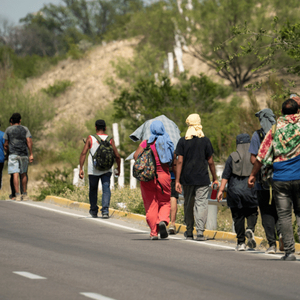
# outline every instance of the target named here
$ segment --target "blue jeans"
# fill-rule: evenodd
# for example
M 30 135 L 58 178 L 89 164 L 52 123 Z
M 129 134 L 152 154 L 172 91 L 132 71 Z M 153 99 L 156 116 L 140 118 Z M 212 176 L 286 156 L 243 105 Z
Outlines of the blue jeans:
M 89 193 L 90 209 L 90 213 L 94 215 L 97 215 L 98 211 L 97 199 L 98 189 L 99 180 L 101 179 L 102 187 L 102 208 L 101 210 L 102 214 L 108 214 L 109 212 L 109 208 L 111 195 L 110 186 L 110 178 L 112 174 L 113 173 L 109 172 L 99 176 L 93 175 L 89 175 Z

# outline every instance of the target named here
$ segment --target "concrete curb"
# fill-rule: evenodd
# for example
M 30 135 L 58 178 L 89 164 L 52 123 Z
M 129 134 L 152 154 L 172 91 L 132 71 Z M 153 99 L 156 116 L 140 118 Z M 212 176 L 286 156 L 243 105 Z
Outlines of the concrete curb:
M 89 212 L 90 205 L 87 203 L 77 202 L 69 200 L 64 198 L 53 196 L 47 196 L 44 201 L 45 202 L 50 203 L 64 207 L 72 208 L 77 209 L 83 210 Z M 236 242 L 236 233 L 227 232 L 212 230 L 205 230 L 204 235 L 206 238 L 211 239 L 226 241 L 232 242 Z M 146 224 L 146 217 L 143 215 L 136 214 L 122 211 L 109 208 L 109 216 L 116 216 L 129 218 L 136 221 L 144 221 Z M 176 232 L 183 234 L 186 230 L 186 225 L 176 223 Z M 259 247 L 264 238 L 259 237 L 255 237 L 255 241 Z M 297 253 L 300 252 L 300 243 L 295 243 L 295 249 Z M 279 244 L 277 241 L 277 247 L 279 250 Z M 194 229 L 195 236 L 197 233 Z

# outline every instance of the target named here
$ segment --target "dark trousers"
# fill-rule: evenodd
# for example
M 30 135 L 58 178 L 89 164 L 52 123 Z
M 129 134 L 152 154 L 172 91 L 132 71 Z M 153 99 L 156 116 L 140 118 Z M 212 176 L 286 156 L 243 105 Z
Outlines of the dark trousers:
M 234 225 L 237 236 L 237 243 L 240 244 L 246 243 L 245 242 L 245 219 L 247 219 L 247 227 L 246 229 L 250 229 L 254 232 L 257 221 L 258 211 L 257 212 L 257 207 L 251 208 L 243 208 L 239 209 L 239 208 L 234 207 L 229 209 L 231 209 L 232 218 L 234 222 Z
M 292 222 L 292 208 L 296 216 L 297 223 L 298 227 L 298 237 L 300 234 L 300 180 L 295 180 L 293 181 L 273 181 L 273 188 L 275 203 L 278 215 L 280 229 L 282 234 L 283 242 L 284 246 L 284 250 L 287 254 L 295 252 L 295 243 Z
M 111 195 L 110 186 L 110 178 L 112 174 L 113 173 L 109 172 L 99 176 L 93 175 L 89 175 L 89 193 L 90 209 L 90 213 L 94 215 L 97 215 L 98 211 L 97 199 L 98 193 L 98 188 L 99 180 L 101 180 L 102 186 L 102 214 L 108 214 L 109 212 L 110 199 Z
M 4 163 L 0 163 L 0 191 L 2 188 L 2 173 L 4 165 Z
M 269 246 L 273 246 L 276 245 L 276 229 L 279 237 L 280 231 L 278 220 L 278 217 L 276 209 L 274 197 L 273 198 L 271 204 L 269 204 L 270 193 L 269 190 L 257 190 L 257 196 L 261 215 L 262 223 L 266 236 Z

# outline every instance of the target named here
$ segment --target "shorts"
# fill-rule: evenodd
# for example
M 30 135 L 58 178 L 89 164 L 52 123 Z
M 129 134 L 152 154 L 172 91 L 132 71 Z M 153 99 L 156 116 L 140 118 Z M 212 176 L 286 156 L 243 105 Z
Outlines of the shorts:
M 175 197 L 177 199 L 179 198 L 179 194 L 175 189 L 175 179 L 172 179 L 171 182 L 171 197 Z
M 28 165 L 29 161 L 27 156 L 21 156 L 13 154 L 11 155 L 9 155 L 8 162 L 8 174 L 20 173 L 19 174 L 27 173 Z

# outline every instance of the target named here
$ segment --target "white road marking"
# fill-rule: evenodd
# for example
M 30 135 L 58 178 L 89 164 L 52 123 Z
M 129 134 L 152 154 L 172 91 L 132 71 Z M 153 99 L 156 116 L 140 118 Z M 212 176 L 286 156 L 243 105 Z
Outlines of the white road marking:
M 111 223 L 109 219 L 103 220 L 99 218 L 84 218 L 87 220 L 98 222 L 102 223 L 108 226 L 112 226 L 124 229 L 141 233 L 145 234 L 149 234 L 149 231 L 146 231 L 129 227 L 127 226 Z M 179 237 L 174 237 L 170 236 L 167 238 L 175 240 L 180 240 L 186 242 L 190 242 L 194 244 L 195 245 L 201 245 L 217 247 L 222 248 L 235 250 L 235 245 L 234 247 L 216 244 L 205 241 L 198 242 L 194 240 L 185 240 Z M 75 217 L 80 217 L 82 218 L 83 216 L 78 214 L 66 212 L 55 209 L 50 208 L 41 206 L 26 202 L 16 202 L 12 201 L 13 203 L 26 205 L 31 206 L 38 208 L 63 214 Z M 276 255 L 272 254 L 261 253 L 256 251 L 242 251 L 245 253 L 252 254 L 256 254 L 280 259 L 281 256 Z
M 93 293 L 79 293 L 82 295 L 89 298 L 97 300 L 115 300 L 115 299 L 104 296 L 99 294 Z
M 30 279 L 47 279 L 47 278 L 34 274 L 29 272 L 19 271 L 14 271 L 16 272 L 12 272 L 21 276 L 23 276 Z

